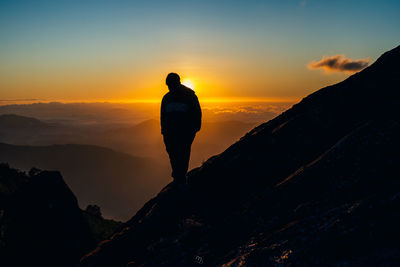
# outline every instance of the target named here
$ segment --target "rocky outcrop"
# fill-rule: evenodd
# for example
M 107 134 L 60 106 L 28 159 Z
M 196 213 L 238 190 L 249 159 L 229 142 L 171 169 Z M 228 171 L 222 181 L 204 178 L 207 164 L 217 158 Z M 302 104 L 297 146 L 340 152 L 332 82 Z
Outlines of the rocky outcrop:
M 29 172 L 29 176 L 24 173 L 11 168 L 5 164 L 0 164 L 0 261 L 0 266 L 75 266 L 83 255 L 96 246 L 97 240 L 106 238 L 120 224 L 110 220 L 104 220 L 100 214 L 94 214 L 80 209 L 76 198 L 64 181 L 59 172 L 53 171 L 41 171 L 37 169 L 33 169 Z
M 400 159 L 397 154 L 399 150 L 400 122 L 398 117 L 400 73 L 400 46 L 381 56 L 374 64 L 340 83 L 318 90 L 276 118 L 257 127 L 222 153 L 209 159 L 199 168 L 192 170 L 188 176 L 188 186 L 179 188 L 168 185 L 117 231 L 110 239 L 103 242 L 81 260 L 81 266 L 196 266 L 200 264 L 207 266 L 332 265 L 390 265 L 400 260 L 400 250 L 398 245 L 400 217 L 399 213 L 400 189 L 398 170 Z
M 3 238 L 4 245 L 3 250 L 2 265 L 7 266 L 71 266 L 86 251 L 95 245 L 94 241 L 91 236 L 88 226 L 82 215 L 75 197 L 63 180 L 60 174 L 56 172 L 43 171 L 28 179 L 27 183 L 23 184 L 7 201 L 5 205 L 3 222 L 4 234 Z

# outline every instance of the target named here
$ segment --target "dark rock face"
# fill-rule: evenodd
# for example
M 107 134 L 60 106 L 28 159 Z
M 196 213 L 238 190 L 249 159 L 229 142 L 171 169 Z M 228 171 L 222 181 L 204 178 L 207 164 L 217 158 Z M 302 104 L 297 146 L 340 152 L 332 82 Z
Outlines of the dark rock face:
M 338 84 L 324 88 L 310 95 L 276 118 L 257 127 L 221 154 L 211 158 L 199 168 L 192 170 L 189 174 L 187 187 L 177 188 L 169 185 L 150 201 L 109 240 L 105 241 L 81 260 L 81 266 L 193 266 L 203 265 L 214 266 L 336 265 L 391 265 L 400 262 L 399 230 L 400 220 L 400 184 L 398 168 L 400 164 L 399 149 L 400 125 L 398 108 L 400 103 L 400 46 L 381 56 L 373 65 Z
M 20 184 L 13 194 L 7 195 L 2 204 L 1 231 L 1 266 L 71 266 L 76 264 L 82 255 L 95 245 L 87 223 L 84 218 L 75 197 L 63 180 L 59 172 L 41 171 L 30 177 L 24 177 L 24 183 Z M 21 173 L 9 168 L 5 165 L 1 165 L 1 176 L 7 177 L 11 180 L 16 180 L 16 175 L 25 176 Z M 5 188 L 7 184 L 2 183 Z

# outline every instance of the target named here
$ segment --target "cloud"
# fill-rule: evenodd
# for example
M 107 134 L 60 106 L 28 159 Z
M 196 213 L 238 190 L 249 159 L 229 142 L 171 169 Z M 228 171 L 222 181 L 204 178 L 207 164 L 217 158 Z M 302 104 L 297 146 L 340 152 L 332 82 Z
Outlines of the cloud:
M 220 121 L 230 121 L 255 122 L 261 122 L 266 121 L 275 117 L 281 113 L 289 108 L 294 103 L 274 103 L 276 104 L 265 103 L 243 104 L 236 103 L 233 105 L 229 103 L 225 105 L 223 104 L 218 104 L 218 106 L 203 106 L 203 114 L 207 121 L 215 122 Z
M 343 55 L 336 55 L 328 57 L 324 55 L 321 60 L 317 61 L 313 61 L 308 64 L 308 69 L 323 69 L 326 73 L 337 72 L 346 72 L 351 73 L 359 71 L 363 69 L 369 65 L 370 58 L 356 60 L 352 60 L 347 58 Z

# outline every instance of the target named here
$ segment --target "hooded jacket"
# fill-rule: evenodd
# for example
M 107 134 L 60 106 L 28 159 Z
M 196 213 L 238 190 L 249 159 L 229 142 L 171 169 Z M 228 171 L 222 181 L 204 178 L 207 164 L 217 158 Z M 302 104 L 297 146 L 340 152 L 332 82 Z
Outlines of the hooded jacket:
M 198 99 L 194 91 L 184 85 L 180 85 L 178 89 L 171 91 L 164 95 L 161 105 L 161 132 L 163 135 L 184 133 L 193 134 L 200 130 L 202 113 Z

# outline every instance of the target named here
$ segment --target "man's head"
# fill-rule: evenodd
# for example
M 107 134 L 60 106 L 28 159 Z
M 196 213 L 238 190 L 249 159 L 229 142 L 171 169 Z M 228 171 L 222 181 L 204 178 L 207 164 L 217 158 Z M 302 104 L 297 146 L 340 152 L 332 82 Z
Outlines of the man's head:
M 168 87 L 170 91 L 177 89 L 181 84 L 180 80 L 180 76 L 178 74 L 174 73 L 169 73 L 167 76 L 166 80 L 166 84 Z

